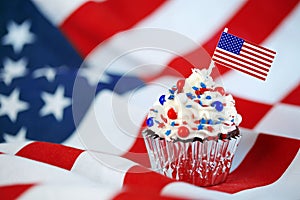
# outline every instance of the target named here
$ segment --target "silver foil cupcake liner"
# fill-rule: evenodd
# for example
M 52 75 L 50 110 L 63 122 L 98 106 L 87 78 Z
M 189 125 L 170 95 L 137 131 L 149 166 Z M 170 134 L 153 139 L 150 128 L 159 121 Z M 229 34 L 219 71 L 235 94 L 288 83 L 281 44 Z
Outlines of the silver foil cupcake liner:
M 229 174 L 235 152 L 241 138 L 241 135 L 227 139 L 209 140 L 188 142 L 180 141 L 173 142 L 151 135 L 143 134 L 151 165 L 151 168 L 155 171 L 166 176 L 180 181 L 184 181 L 199 186 L 209 186 L 218 184 L 224 182 Z

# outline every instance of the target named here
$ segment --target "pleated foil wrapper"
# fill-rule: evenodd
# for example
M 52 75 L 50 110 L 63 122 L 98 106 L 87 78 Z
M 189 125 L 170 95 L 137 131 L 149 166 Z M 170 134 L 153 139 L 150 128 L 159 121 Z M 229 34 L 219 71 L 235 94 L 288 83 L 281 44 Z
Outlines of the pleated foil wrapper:
M 188 142 L 179 140 L 174 142 L 166 140 L 156 136 L 148 135 L 145 131 L 143 135 L 150 161 L 152 170 L 171 178 L 181 181 L 187 182 L 199 186 L 210 186 L 219 184 L 225 181 L 230 171 L 232 161 L 242 135 L 240 135 L 224 139 L 210 140 L 197 140 Z

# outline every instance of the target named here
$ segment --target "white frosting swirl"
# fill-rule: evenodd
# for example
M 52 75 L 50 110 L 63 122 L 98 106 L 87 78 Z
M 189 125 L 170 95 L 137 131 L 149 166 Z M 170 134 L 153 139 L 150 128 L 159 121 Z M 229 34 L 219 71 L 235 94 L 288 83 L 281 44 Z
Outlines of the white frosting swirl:
M 152 130 L 157 135 L 168 140 L 174 140 L 178 139 L 186 140 L 196 138 L 194 137 L 203 139 L 210 136 L 216 136 L 220 133 L 226 134 L 231 131 L 235 130 L 242 120 L 241 116 L 237 112 L 235 106 L 235 102 L 232 96 L 224 94 L 224 90 L 221 86 L 214 82 L 208 71 L 205 69 L 193 69 L 193 73 L 184 81 L 184 86 L 182 89 L 175 86 L 166 93 L 156 102 L 155 102 L 148 115 L 147 120 L 148 129 Z

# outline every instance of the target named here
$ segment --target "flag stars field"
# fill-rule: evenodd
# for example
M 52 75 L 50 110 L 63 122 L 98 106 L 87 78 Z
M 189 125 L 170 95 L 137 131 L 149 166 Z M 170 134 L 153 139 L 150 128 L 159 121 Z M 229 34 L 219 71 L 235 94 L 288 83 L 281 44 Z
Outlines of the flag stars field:
M 20 53 L 24 47 L 24 45 L 33 43 L 34 42 L 36 38 L 34 34 L 30 32 L 31 23 L 28 19 L 21 24 L 17 24 L 16 22 L 12 21 L 9 22 L 7 26 L 7 30 L 8 32 L 2 39 L 2 44 L 5 45 L 11 45 L 15 53 Z
M 2 69 L 1 70 L 0 77 L 3 82 L 7 85 L 10 85 L 13 79 L 25 76 L 27 72 L 26 65 L 27 67 L 27 60 L 24 58 L 22 58 L 16 61 L 9 59 L 11 58 L 6 58 L 3 63 L 4 68 Z
M 0 106 L 1 104 L 0 111 L 0 117 L 5 115 L 9 117 L 12 122 L 16 122 L 18 115 L 18 113 L 26 110 L 29 108 L 29 104 L 27 102 L 23 101 L 20 100 L 20 93 L 19 89 L 14 89 L 12 93 L 8 96 L 7 96 L 0 94 Z
M 54 94 L 49 93 L 45 92 L 42 92 L 41 97 L 45 103 L 43 107 L 41 108 L 40 113 L 41 116 L 45 116 L 51 114 L 55 117 L 57 121 L 61 121 L 63 118 L 64 109 L 71 105 L 71 99 L 67 97 L 64 96 L 64 87 L 59 85 Z

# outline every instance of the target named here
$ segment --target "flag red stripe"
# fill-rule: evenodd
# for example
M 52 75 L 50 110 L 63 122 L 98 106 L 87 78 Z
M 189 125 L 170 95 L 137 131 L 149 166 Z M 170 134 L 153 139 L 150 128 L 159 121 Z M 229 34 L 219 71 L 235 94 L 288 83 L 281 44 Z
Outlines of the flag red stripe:
M 239 55 L 250 60 L 252 60 L 257 63 L 264 65 L 267 67 L 270 67 L 271 65 L 272 64 L 268 64 L 259 60 L 252 57 L 248 56 L 244 54 L 241 54 Z
M 0 189 L 1 199 L 5 199 L 7 200 L 12 199 L 16 199 L 26 191 L 35 185 L 33 184 L 16 184 L 14 185 L 0 186 Z
M 19 156 L 34 160 L 53 165 L 54 166 L 69 170 L 71 169 L 77 158 L 84 150 L 82 150 L 57 144 L 52 143 L 40 142 L 33 142 L 24 147 L 15 154 Z
M 225 66 L 229 64 L 227 63 L 225 63 L 224 60 L 230 62 L 231 64 L 235 64 L 240 66 L 249 70 L 250 70 L 252 71 L 251 72 L 249 72 L 247 71 L 236 67 L 232 65 L 229 66 L 233 66 L 236 70 L 237 69 L 245 71 L 245 73 L 247 72 L 247 74 L 252 75 L 252 72 L 256 72 L 257 73 L 262 75 L 263 76 L 267 76 L 267 73 L 259 71 L 253 68 L 249 67 L 245 65 L 229 59 L 222 56 L 216 55 L 215 54 L 213 60 L 217 62 L 219 62 L 225 65 Z M 255 75 L 254 73 L 253 74 L 253 75 Z
M 248 46 L 244 47 L 248 49 L 249 49 L 258 53 L 266 56 L 271 59 L 271 60 L 275 58 L 275 56 L 269 54 L 261 51 L 252 47 Z
M 259 187 L 271 184 L 278 180 L 283 174 L 289 166 L 298 152 L 300 145 L 300 140 L 293 139 L 263 134 L 259 134 L 259 135 L 254 145 L 248 153 L 240 165 L 229 175 L 227 180 L 225 183 L 207 188 L 210 189 L 230 193 L 235 193 L 243 190 L 252 188 Z
M 240 62 L 246 63 L 250 65 L 255 66 L 255 67 L 265 71 L 267 72 L 270 70 L 265 68 L 250 62 L 243 59 L 243 55 L 238 56 L 234 56 L 228 53 L 221 51 L 217 49 L 216 52 L 223 54 L 237 60 L 242 61 Z M 270 67 L 270 65 L 269 65 L 265 67 Z M 217 56 L 215 53 L 214 56 Z
M 213 60 L 216 61 L 218 63 L 224 65 L 222 66 L 227 66 L 233 69 L 240 71 L 256 78 L 260 79 L 264 81 L 266 78 L 264 78 L 248 71 L 242 69 L 234 66 L 232 65 L 219 60 Z
M 133 3 L 129 0 L 108 0 L 110 1 L 98 2 L 87 2 L 71 14 L 64 22 L 61 26 L 61 30 L 65 33 L 71 42 L 80 54 L 85 57 L 99 44 L 110 37 L 119 32 L 130 28 L 152 12 L 165 2 L 165 0 L 150 0 L 152 1 L 142 0 Z
M 260 59 L 264 60 L 271 63 L 274 62 L 272 60 L 268 59 L 257 54 L 251 52 L 243 48 L 242 47 L 241 52 L 243 52 L 256 57 Z
M 249 41 L 244 41 L 247 43 L 262 49 L 266 51 L 271 53 L 272 54 L 276 54 L 276 52 L 267 48 L 266 48 L 262 46 L 260 46 L 254 43 Z

